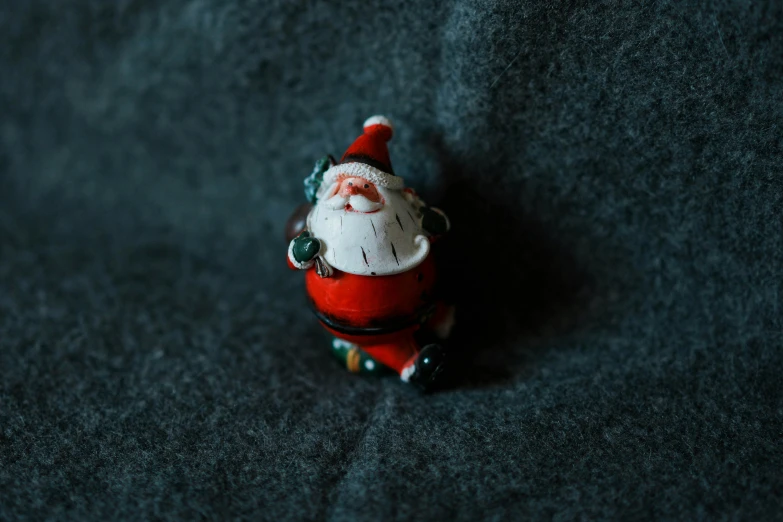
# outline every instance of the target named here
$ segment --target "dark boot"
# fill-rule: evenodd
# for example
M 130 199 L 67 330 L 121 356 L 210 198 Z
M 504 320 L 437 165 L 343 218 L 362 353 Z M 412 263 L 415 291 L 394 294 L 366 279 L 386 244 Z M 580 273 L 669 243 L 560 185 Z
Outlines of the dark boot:
M 439 377 L 445 366 L 446 353 L 443 347 L 437 344 L 430 344 L 421 349 L 414 364 L 414 370 L 407 381 L 419 387 L 423 392 L 432 391 L 435 387 Z

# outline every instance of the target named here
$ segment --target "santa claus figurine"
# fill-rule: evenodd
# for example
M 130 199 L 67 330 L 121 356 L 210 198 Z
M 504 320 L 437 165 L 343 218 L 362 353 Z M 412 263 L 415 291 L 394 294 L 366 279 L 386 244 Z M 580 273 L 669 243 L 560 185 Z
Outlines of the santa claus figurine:
M 387 368 L 393 370 L 404 380 L 426 390 L 433 388 L 444 366 L 445 350 L 436 342 L 423 343 L 422 339 L 438 340 L 448 336 L 453 322 L 453 309 L 439 302 L 435 294 L 436 268 L 430 245 L 449 230 L 449 221 L 441 211 L 426 206 L 392 169 L 387 144 L 393 134 L 392 122 L 382 116 L 373 116 L 364 123 L 364 133 L 355 140 L 338 163 L 328 157 L 317 163 L 315 171 L 305 182 L 306 192 L 313 205 L 306 218 L 303 230 L 288 244 L 289 267 L 306 271 L 306 287 L 316 315 L 327 331 L 334 336 L 332 351 L 353 373 L 376 374 Z

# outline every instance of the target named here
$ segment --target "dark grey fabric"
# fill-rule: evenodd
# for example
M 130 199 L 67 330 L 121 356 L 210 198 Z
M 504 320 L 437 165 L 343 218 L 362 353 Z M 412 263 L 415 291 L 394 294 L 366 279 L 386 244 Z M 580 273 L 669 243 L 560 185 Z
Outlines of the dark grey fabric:
M 781 501 L 783 195 L 783 15 L 781 2 L 695 1 L 448 2 L 208 0 L 19 0 L 0 7 L 0 519 L 223 519 L 438 520 L 591 519 L 769 520 L 783 516 Z M 291 210 L 303 200 L 302 181 L 322 154 L 340 155 L 375 112 L 392 117 L 398 131 L 390 145 L 395 171 L 451 216 L 455 233 L 442 247 L 453 294 L 461 301 L 454 367 L 468 374 L 442 393 L 422 397 L 394 379 L 368 380 L 350 376 L 330 358 L 327 338 L 306 308 L 302 274 L 287 271 L 282 227 Z

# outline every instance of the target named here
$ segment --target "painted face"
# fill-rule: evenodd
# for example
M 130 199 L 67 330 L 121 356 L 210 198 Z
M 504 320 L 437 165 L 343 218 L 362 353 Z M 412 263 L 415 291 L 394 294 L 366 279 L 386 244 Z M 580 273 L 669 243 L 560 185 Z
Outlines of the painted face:
M 374 184 L 363 178 L 357 177 L 349 177 L 343 179 L 339 185 L 337 193 L 345 197 L 349 197 L 355 195 L 360 195 L 373 202 L 381 202 L 381 197 Z
M 373 183 L 361 177 L 347 177 L 340 180 L 325 203 L 332 209 L 343 209 L 350 212 L 372 213 L 377 211 L 385 205 L 383 198 Z

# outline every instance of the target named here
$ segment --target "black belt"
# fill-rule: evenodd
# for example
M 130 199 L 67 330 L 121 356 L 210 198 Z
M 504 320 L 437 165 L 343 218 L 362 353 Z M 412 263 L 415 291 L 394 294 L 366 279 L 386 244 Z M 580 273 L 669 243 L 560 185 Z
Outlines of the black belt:
M 344 323 L 333 318 L 314 308 L 313 310 L 317 318 L 326 326 L 335 331 L 348 335 L 379 335 L 397 332 L 418 324 L 425 322 L 434 311 L 435 305 L 429 305 L 417 311 L 414 315 L 400 317 L 391 319 L 378 326 L 356 326 Z

